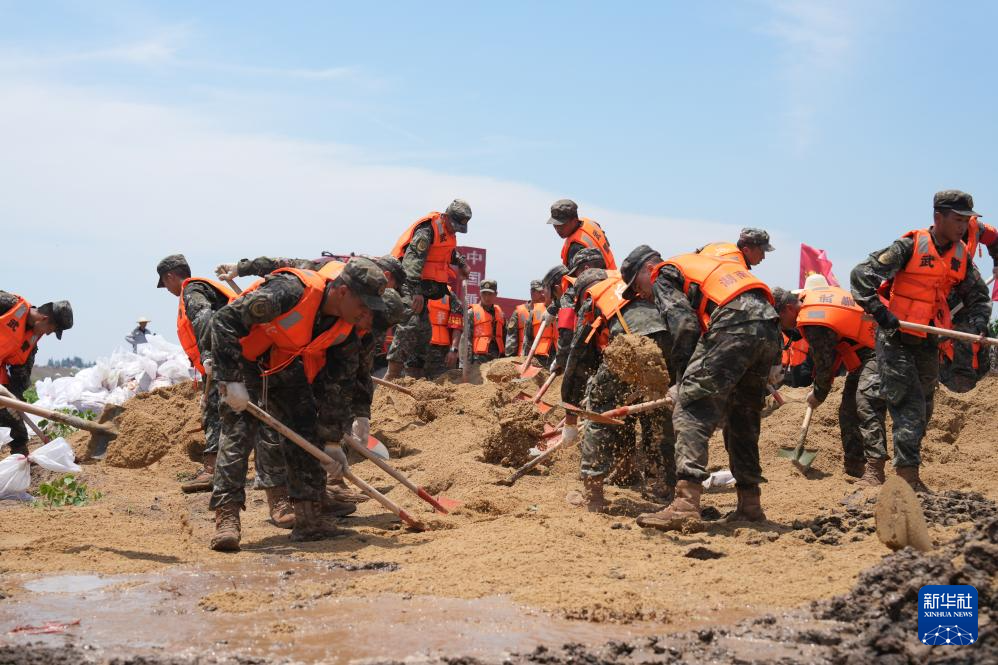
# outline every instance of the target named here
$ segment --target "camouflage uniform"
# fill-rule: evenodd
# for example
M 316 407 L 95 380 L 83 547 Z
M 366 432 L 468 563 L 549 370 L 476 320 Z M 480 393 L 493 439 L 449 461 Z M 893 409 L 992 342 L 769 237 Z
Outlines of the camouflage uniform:
M 489 347 L 487 353 L 483 354 L 478 354 L 472 353 L 472 363 L 480 364 L 492 361 L 501 357 L 500 350 L 495 338 L 495 333 L 502 335 L 504 331 L 498 328 L 498 322 L 493 320 L 493 335 L 490 339 Z M 474 329 L 474 322 L 473 313 L 470 308 L 464 313 L 471 331 Z M 494 308 L 490 313 L 495 317 L 495 309 L 499 306 L 494 306 Z
M 876 351 L 882 396 L 885 400 L 893 422 L 894 467 L 918 467 L 920 463 L 920 446 L 933 411 L 934 394 L 939 378 L 939 339 L 933 335 L 923 338 L 905 334 L 897 330 L 878 329 Z M 890 280 L 907 265 L 914 253 L 914 238 L 904 237 L 883 250 L 871 254 L 868 259 L 855 267 L 851 274 L 851 289 L 856 302 L 875 318 L 886 308 L 876 291 L 885 280 Z M 950 293 L 950 302 L 964 302 L 967 321 L 976 334 L 986 330 L 991 308 L 986 289 L 976 268 L 969 264 L 965 278 Z M 943 254 L 949 247 L 940 250 Z
M 951 340 L 947 343 L 952 345 L 952 361 L 945 355 L 940 356 L 940 381 L 951 391 L 961 393 L 966 392 L 974 388 L 979 380 L 987 374 L 990 368 L 989 347 L 982 345 L 978 351 L 976 359 L 972 343 L 956 340 Z M 953 317 L 953 329 L 964 332 L 979 334 L 980 314 L 986 310 L 990 312 L 991 295 L 985 282 L 981 281 L 967 293 L 967 299 L 973 302 L 974 306 L 961 308 Z M 950 307 L 952 310 L 957 304 L 951 294 Z M 978 321 L 972 321 L 976 311 Z M 975 359 L 979 367 L 974 368 Z
M 447 356 L 454 341 L 444 345 L 432 344 L 428 347 L 424 371 L 425 378 L 435 378 L 448 370 L 446 363 Z M 463 319 L 464 307 L 462 303 L 453 292 L 449 292 L 449 320 L 447 325 L 452 335 L 454 329 L 461 333 L 461 323 Z
M 19 413 L 13 413 L 9 410 L 0 408 L 0 427 L 9 427 L 12 440 L 9 444 L 11 453 L 28 455 L 27 442 L 29 438 L 24 420 Z M 23 393 L 28 388 L 37 350 L 37 345 L 24 364 L 16 365 L 8 365 L 6 368 L 9 380 L 5 387 L 19 400 L 23 400 Z M 0 315 L 5 314 L 11 310 L 19 300 L 19 296 L 0 290 Z
M 781 342 L 777 313 L 762 293 L 757 290 L 744 293 L 713 312 L 708 329 L 700 339 L 679 384 L 678 402 L 672 416 L 676 435 L 677 476 L 681 480 L 701 482 L 707 478 L 708 441 L 718 426 L 722 426 L 731 471 L 739 488 L 750 489 L 765 481 L 760 467 L 758 444 L 761 417 L 769 371 L 780 360 Z M 678 270 L 668 265 L 660 269 L 659 278 L 669 281 L 675 289 L 682 289 L 683 279 Z
M 211 323 L 214 313 L 223 307 L 228 303 L 228 299 L 216 289 L 202 282 L 193 281 L 188 283 L 181 294 L 187 315 L 194 329 L 198 349 L 203 363 L 211 359 Z M 220 401 L 217 381 L 209 381 L 202 410 L 202 423 L 206 444 L 205 455 L 217 453 L 221 428 L 221 423 L 219 411 Z
M 879 394 L 879 380 L 876 367 L 876 355 L 872 349 L 863 348 L 856 351 L 862 365 L 856 369 L 847 373 L 838 414 L 846 467 L 862 468 L 866 458 L 877 459 L 886 458 L 885 420 L 886 416 L 886 406 Z M 814 366 L 813 391 L 819 402 L 824 402 L 830 391 L 835 377 L 833 368 L 837 355 L 838 333 L 824 326 L 802 326 L 801 331 L 808 342 Z
M 217 312 L 212 323 L 213 373 L 218 382 L 245 382 L 252 401 L 306 439 L 318 445 L 342 439 L 343 417 L 330 396 L 339 393 L 331 377 L 336 375 L 328 366 L 309 385 L 300 356 L 281 371 L 262 380 L 259 366 L 242 358 L 240 340 L 248 334 L 253 325 L 272 321 L 295 307 L 305 292 L 304 285 L 293 274 L 268 275 L 263 285 L 253 292 L 234 301 Z M 325 472 L 314 458 L 295 444 L 269 431 L 250 413 L 236 413 L 222 404 L 222 430 L 210 504 L 213 510 L 226 503 L 245 504 L 244 486 L 250 449 L 256 441 L 258 485 L 266 488 L 280 486 L 286 469 L 288 492 L 292 500 L 320 501 L 325 485 Z M 313 338 L 333 326 L 338 319 L 320 314 L 314 323 Z M 322 421 L 317 394 L 324 395 Z
M 399 291 L 407 302 L 411 302 L 413 295 L 423 295 L 424 301 L 442 298 L 448 293 L 448 284 L 421 279 L 427 255 L 433 240 L 433 232 L 430 221 L 417 226 L 401 260 L 406 280 Z M 425 368 L 426 360 L 432 334 L 426 302 L 419 313 L 414 313 L 404 322 L 396 326 L 394 337 L 387 356 L 388 360 L 400 362 L 407 368 L 416 369 Z M 462 269 L 466 268 L 466 261 L 456 250 L 451 261 Z

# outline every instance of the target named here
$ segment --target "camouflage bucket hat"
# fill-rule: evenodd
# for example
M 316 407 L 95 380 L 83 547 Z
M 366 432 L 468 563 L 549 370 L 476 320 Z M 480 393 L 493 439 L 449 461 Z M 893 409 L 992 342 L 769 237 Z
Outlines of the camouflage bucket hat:
M 353 293 L 361 299 L 367 307 L 376 312 L 385 311 L 386 305 L 382 298 L 387 286 L 387 281 L 381 268 L 369 259 L 354 256 L 345 266 L 340 276 Z
M 159 262 L 156 269 L 159 276 L 157 284 L 157 288 L 164 288 L 163 276 L 167 273 L 179 268 L 185 268 L 189 271 L 190 270 L 188 262 L 183 254 L 174 254 L 166 257 Z
M 550 210 L 550 217 L 546 224 L 559 226 L 563 224 L 578 220 L 578 207 L 576 203 L 569 199 L 561 199 L 552 204 Z
M 748 227 L 741 230 L 738 243 L 739 247 L 748 245 L 753 246 L 758 246 L 768 253 L 776 250 L 770 243 L 770 237 L 767 231 L 761 229 Z
M 577 251 L 570 261 L 569 270 L 569 274 L 576 274 L 584 264 L 589 264 L 589 268 L 597 268 L 606 269 L 606 263 L 602 253 L 599 249 L 586 247 Z
M 64 300 L 46 303 L 38 307 L 38 312 L 48 317 L 55 327 L 55 334 L 57 338 L 61 340 L 63 331 L 73 328 L 73 313 L 71 305 L 68 301 Z

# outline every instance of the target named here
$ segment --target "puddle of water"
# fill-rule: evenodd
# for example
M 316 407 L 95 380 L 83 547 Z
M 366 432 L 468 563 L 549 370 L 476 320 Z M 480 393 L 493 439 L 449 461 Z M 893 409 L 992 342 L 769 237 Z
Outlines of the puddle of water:
M 529 651 L 539 644 L 559 646 L 570 641 L 594 645 L 663 631 L 661 624 L 605 625 L 559 619 L 499 597 L 471 600 L 393 595 L 362 597 L 344 595 L 342 589 L 353 575 L 386 573 L 347 572 L 323 562 L 293 561 L 274 557 L 253 565 L 223 564 L 209 568 L 179 567 L 153 574 L 100 577 L 89 575 L 64 575 L 26 580 L 22 585 L 30 591 L 0 605 L 0 636 L 17 626 L 80 620 L 80 625 L 67 631 L 81 644 L 91 645 L 105 658 L 145 653 L 198 654 L 224 649 L 228 655 L 264 656 L 292 658 L 297 662 L 343 664 L 363 658 L 397 659 L 442 654 L 497 658 L 511 651 Z M 12 643 L 39 641 L 55 646 L 65 644 L 66 635 L 12 635 L 5 636 Z
M 104 578 L 94 575 L 59 575 L 57 576 L 50 576 L 29 581 L 24 583 L 24 588 L 35 593 L 75 593 L 91 591 L 115 584 L 115 579 Z

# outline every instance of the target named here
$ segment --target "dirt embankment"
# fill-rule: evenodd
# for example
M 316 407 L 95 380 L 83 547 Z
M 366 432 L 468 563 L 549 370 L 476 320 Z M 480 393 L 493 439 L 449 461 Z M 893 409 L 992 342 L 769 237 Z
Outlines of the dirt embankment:
M 197 398 L 192 386 L 175 386 L 129 402 L 119 436 L 106 462 L 84 464 L 83 480 L 106 496 L 85 507 L 45 510 L 0 503 L 5 526 L 0 535 L 0 573 L 74 571 L 135 572 L 179 564 L 215 561 L 252 562 L 269 552 L 313 560 L 391 561 L 397 569 L 356 579 L 340 593 L 347 595 L 392 593 L 470 598 L 499 595 L 564 616 L 595 621 L 656 620 L 665 631 L 755 615 L 849 592 L 861 571 L 879 564 L 888 552 L 875 537 L 865 497 L 841 472 L 842 456 L 836 414 L 837 392 L 817 411 L 807 445 L 821 451 L 808 479 L 775 454 L 779 447 L 795 440 L 804 410 L 803 391 L 784 391 L 789 403 L 764 421 L 760 448 L 765 477 L 762 500 L 770 521 L 759 525 L 710 523 L 696 535 L 666 534 L 635 527 L 634 516 L 657 507 L 629 488 L 608 487 L 609 515 L 593 515 L 567 505 L 565 495 L 578 487 L 578 450 L 559 452 L 552 467 L 532 473 L 510 488 L 496 484 L 510 469 L 485 460 L 486 441 L 503 419 L 522 408 L 502 406 L 514 391 L 512 384 L 453 385 L 406 381 L 417 397 L 378 387 L 373 407 L 372 430 L 391 449 L 394 465 L 419 484 L 463 503 L 449 515 L 433 515 L 428 506 L 365 463 L 354 470 L 434 528 L 422 534 L 405 531 L 373 501 L 362 504 L 357 514 L 342 523 L 354 533 L 333 541 L 291 545 L 287 533 L 267 524 L 262 492 L 250 491 L 243 521 L 243 551 L 230 556 L 210 551 L 207 546 L 213 526 L 207 495 L 182 495 L 177 476 L 195 470 L 200 452 L 185 433 L 197 419 Z M 980 491 L 988 500 L 998 498 L 998 460 L 992 416 L 998 406 L 998 382 L 990 378 L 969 394 L 939 393 L 934 421 L 925 442 L 923 479 L 936 490 Z M 950 540 L 974 516 L 969 512 L 928 512 L 929 534 L 936 544 Z M 703 503 L 716 518 L 734 507 L 734 491 L 707 492 Z M 718 435 L 711 442 L 711 469 L 728 465 Z M 153 427 L 138 413 L 151 408 Z M 135 469 L 112 465 L 115 458 Z M 80 447 L 86 436 L 73 437 Z

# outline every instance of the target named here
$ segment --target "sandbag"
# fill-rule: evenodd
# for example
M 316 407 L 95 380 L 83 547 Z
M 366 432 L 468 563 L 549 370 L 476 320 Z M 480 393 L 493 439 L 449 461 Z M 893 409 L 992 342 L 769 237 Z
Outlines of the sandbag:
M 30 464 L 34 463 L 49 471 L 65 473 L 78 473 L 82 470 L 75 462 L 75 456 L 70 444 L 61 437 L 51 441 L 28 455 L 14 454 L 0 461 L 0 499 L 12 499 L 29 500 L 33 499 L 26 491 L 30 485 Z

